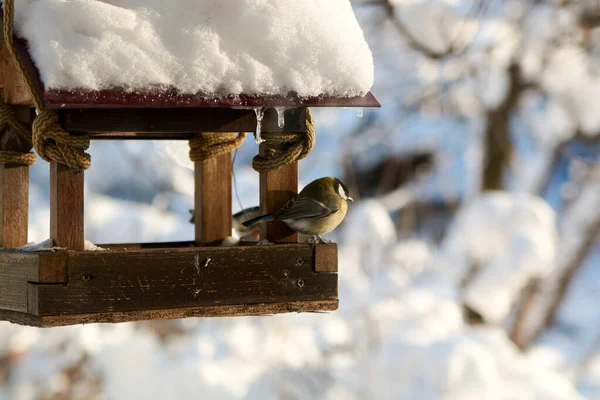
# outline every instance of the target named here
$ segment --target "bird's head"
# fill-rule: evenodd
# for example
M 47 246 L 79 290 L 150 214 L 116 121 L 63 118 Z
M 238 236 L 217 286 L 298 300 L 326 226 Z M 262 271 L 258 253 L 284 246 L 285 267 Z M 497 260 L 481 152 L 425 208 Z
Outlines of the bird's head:
M 347 201 L 354 202 L 354 201 L 349 195 L 349 190 L 347 186 L 342 181 L 337 178 L 334 178 L 334 189 L 337 194 L 343 199 Z

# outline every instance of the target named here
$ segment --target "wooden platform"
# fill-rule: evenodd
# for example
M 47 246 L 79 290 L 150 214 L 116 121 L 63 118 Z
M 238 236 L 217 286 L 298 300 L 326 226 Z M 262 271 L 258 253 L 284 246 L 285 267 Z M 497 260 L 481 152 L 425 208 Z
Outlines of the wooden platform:
M 337 278 L 337 246 L 333 244 L 291 244 L 287 245 L 224 247 L 188 247 L 144 248 L 141 244 L 132 249 L 124 245 L 108 246 L 108 251 L 91 252 L 62 250 L 28 253 L 11 250 L 0 250 L 0 319 L 22 324 L 44 327 L 90 323 L 211 316 L 236 316 L 259 315 L 293 312 L 320 312 L 336 310 L 338 305 Z

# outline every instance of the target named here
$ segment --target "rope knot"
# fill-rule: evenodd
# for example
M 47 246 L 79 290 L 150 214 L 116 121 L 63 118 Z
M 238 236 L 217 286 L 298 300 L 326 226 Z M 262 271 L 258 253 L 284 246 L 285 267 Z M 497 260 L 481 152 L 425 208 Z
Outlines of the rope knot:
M 41 110 L 39 114 L 33 122 L 33 143 L 36 150 L 40 157 L 48 162 L 54 161 L 67 166 L 74 172 L 78 173 L 90 167 L 91 163 L 91 156 L 84 151 L 89 148 L 90 140 L 87 136 L 71 136 L 60 126 L 56 112 L 49 110 Z
M 226 132 L 228 133 L 203 133 L 195 135 L 195 137 L 189 141 L 190 147 L 190 159 L 195 162 L 200 161 L 204 161 L 220 155 L 232 152 L 242 145 L 246 137 L 246 133 Z
M 316 142 L 314 122 L 311 111 L 307 107 L 306 112 L 306 123 L 307 133 L 275 133 L 263 132 L 262 136 L 265 140 L 267 144 L 274 147 L 268 147 L 268 155 L 264 156 L 258 155 L 253 159 L 252 166 L 258 172 L 267 172 L 275 170 L 293 162 L 296 162 L 306 157 L 312 150 Z

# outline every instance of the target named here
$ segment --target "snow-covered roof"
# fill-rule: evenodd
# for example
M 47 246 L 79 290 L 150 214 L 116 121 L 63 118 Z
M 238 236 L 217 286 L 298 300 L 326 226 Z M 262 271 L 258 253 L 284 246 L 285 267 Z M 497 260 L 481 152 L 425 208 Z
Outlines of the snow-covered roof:
M 27 40 L 30 54 L 39 71 L 45 90 L 96 91 L 118 88 L 128 92 L 170 89 L 182 94 L 200 94 L 206 98 L 234 95 L 264 96 L 294 93 L 301 97 L 354 97 L 366 95 L 373 83 L 374 72 L 372 55 L 348 0 L 220 0 L 20 0 L 16 2 L 15 27 L 18 36 Z

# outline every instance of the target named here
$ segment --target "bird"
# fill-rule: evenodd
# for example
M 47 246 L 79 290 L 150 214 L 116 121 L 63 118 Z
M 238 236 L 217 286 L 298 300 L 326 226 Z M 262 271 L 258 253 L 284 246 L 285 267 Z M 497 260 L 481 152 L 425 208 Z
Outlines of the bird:
M 329 176 L 312 181 L 298 194 L 273 213 L 256 217 L 241 223 L 247 227 L 270 221 L 281 221 L 285 223 L 293 230 L 304 235 L 311 236 L 315 243 L 329 243 L 320 236 L 334 230 L 345 218 L 348 208 L 348 202 L 355 202 L 350 196 L 348 188 L 340 179 Z

